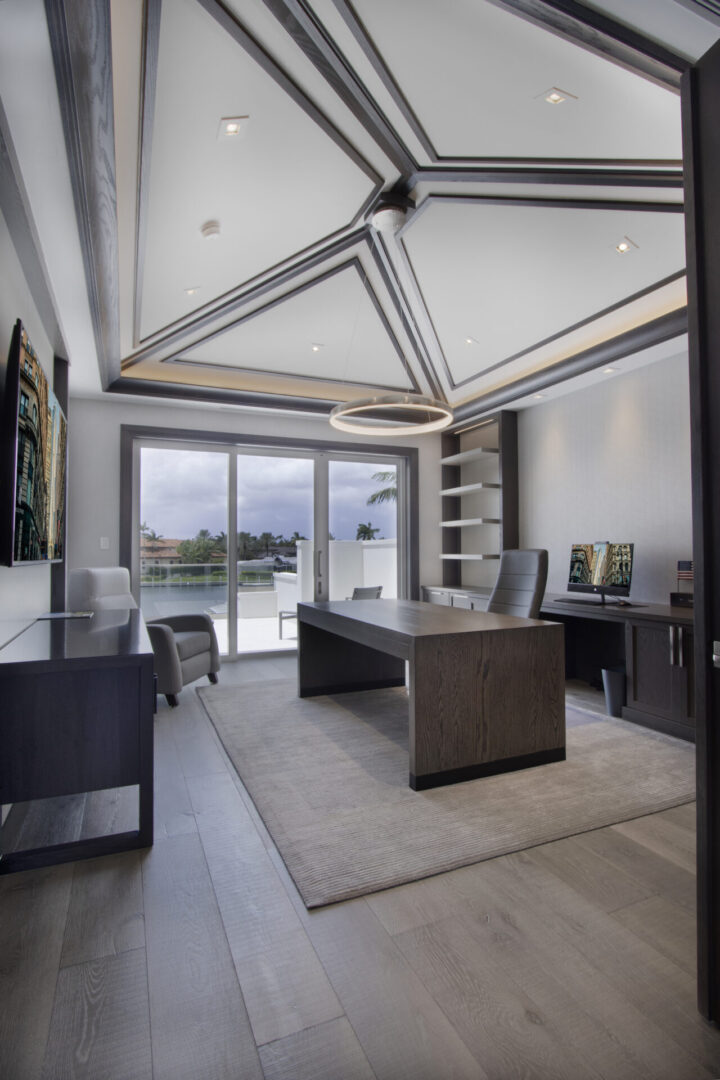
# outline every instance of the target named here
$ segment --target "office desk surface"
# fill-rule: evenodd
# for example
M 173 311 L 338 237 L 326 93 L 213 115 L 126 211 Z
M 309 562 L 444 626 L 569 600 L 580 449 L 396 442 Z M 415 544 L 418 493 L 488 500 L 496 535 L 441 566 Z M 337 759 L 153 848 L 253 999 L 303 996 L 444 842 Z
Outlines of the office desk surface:
M 689 608 L 632 601 L 626 606 L 620 606 L 608 600 L 604 605 L 590 597 L 585 601 L 574 603 L 567 595 L 545 594 L 541 609 L 541 615 L 551 619 L 553 615 L 573 616 L 583 618 L 622 622 L 643 620 L 691 626 L 693 622 L 693 609 Z

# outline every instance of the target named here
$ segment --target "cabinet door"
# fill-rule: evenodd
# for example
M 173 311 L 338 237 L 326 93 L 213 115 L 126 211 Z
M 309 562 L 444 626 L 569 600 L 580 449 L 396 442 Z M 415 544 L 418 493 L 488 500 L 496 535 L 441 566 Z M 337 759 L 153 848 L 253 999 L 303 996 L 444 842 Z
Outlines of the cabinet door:
M 668 719 L 673 719 L 673 701 L 674 627 L 657 623 L 629 623 L 626 627 L 627 707 Z
M 694 694 L 693 639 L 692 629 L 681 624 L 627 623 L 626 634 L 627 689 L 627 707 L 631 709 L 687 726 L 694 726 Z
M 453 607 L 462 609 L 471 610 L 472 606 L 471 598 L 466 594 L 456 593 L 452 595 L 451 601 Z
M 424 601 L 430 603 L 446 606 L 450 606 L 451 600 L 450 594 L 445 590 L 429 588 L 423 586 L 422 591 Z

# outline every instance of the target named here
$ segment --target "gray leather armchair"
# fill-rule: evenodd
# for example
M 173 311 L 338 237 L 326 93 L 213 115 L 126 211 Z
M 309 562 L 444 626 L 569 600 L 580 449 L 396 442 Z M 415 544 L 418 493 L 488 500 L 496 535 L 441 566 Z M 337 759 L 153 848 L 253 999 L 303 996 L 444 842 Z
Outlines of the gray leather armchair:
M 186 684 L 206 675 L 211 683 L 217 683 L 220 666 L 219 649 L 212 619 L 204 613 L 163 617 L 145 622 L 153 649 L 158 692 L 164 694 L 170 706 L 174 707 L 178 704 L 177 695 Z
M 548 568 L 548 552 L 544 549 L 507 549 L 502 552 L 498 577 L 486 610 L 490 612 L 513 615 L 537 620 L 545 591 Z

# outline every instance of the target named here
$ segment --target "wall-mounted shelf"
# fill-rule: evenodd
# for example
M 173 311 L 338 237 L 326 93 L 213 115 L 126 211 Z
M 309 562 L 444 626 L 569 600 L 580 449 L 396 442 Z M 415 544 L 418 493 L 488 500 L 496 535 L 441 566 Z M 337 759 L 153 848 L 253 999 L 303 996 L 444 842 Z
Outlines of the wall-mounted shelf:
M 440 491 L 440 496 L 458 496 L 482 489 L 494 489 L 499 490 L 502 484 L 489 482 L 477 482 L 463 485 L 453 488 L 444 489 Z
M 503 550 L 518 547 L 517 417 L 514 412 L 501 411 L 480 421 L 460 434 L 443 433 L 441 454 L 442 542 L 441 558 L 443 587 L 457 590 L 492 589 L 496 576 L 495 567 Z M 480 526 L 494 526 L 489 529 Z
M 475 448 L 441 458 L 441 465 L 460 465 L 468 462 L 485 458 L 496 458 L 499 453 L 499 448 Z
M 440 559 L 445 560 L 472 561 L 493 560 L 499 560 L 500 554 L 482 553 L 469 553 L 465 554 L 459 553 L 453 553 L 451 554 L 441 554 Z
M 500 518 L 471 518 L 464 519 L 445 521 L 440 522 L 441 527 L 452 527 L 459 528 L 467 526 L 490 525 L 498 525 L 502 522 Z

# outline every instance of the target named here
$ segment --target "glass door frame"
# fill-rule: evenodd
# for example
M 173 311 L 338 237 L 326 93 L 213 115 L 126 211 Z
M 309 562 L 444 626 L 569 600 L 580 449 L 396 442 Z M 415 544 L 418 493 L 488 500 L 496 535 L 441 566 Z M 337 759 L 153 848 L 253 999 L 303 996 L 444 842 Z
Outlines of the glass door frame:
M 237 465 L 240 454 L 310 457 L 314 459 L 314 579 L 316 600 L 328 599 L 325 581 L 328 570 L 329 464 L 330 460 L 363 460 L 396 466 L 398 489 L 397 510 L 398 596 L 419 599 L 419 553 L 418 450 L 414 447 L 251 435 L 218 431 L 194 430 L 135 425 L 121 425 L 120 463 L 121 467 L 119 540 L 120 564 L 130 569 L 133 593 L 139 603 L 140 563 L 139 531 L 140 519 L 140 449 L 144 446 L 169 449 L 227 453 L 228 459 L 228 660 L 237 660 Z M 324 529 L 323 546 L 319 546 L 320 528 Z

